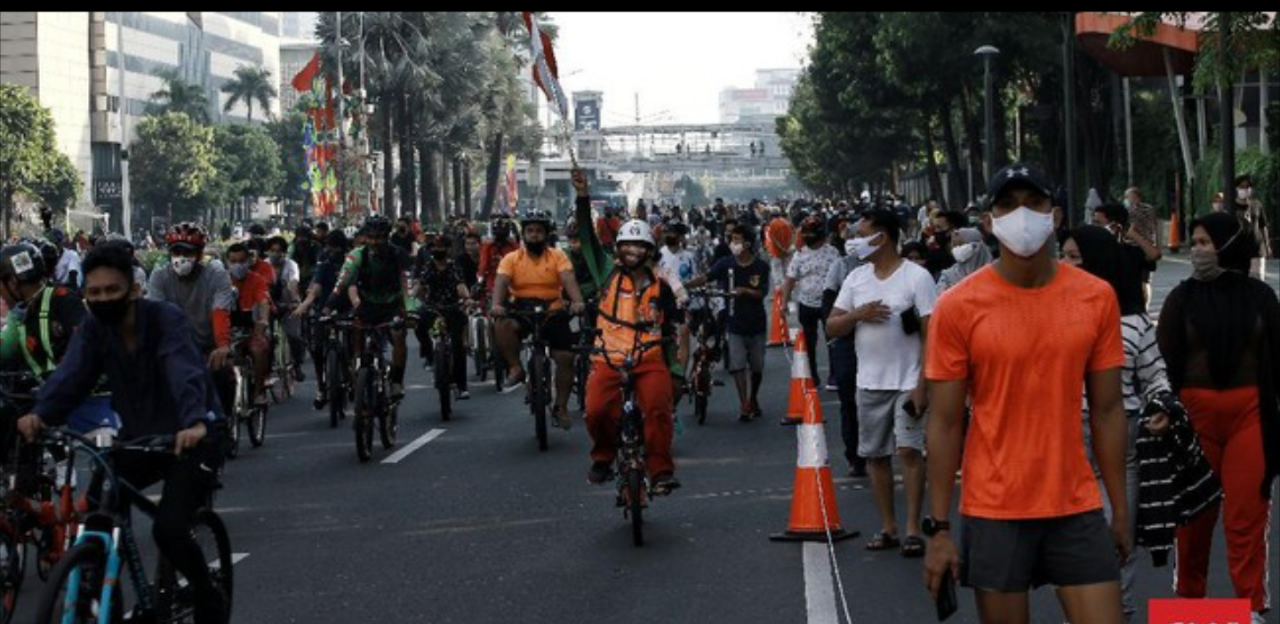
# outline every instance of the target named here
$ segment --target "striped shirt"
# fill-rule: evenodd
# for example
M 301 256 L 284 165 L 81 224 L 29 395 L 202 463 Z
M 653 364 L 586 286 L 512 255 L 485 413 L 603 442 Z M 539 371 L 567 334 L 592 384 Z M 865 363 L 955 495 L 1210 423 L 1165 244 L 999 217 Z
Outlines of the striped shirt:
M 1122 387 L 1124 408 L 1130 415 L 1140 411 L 1160 393 L 1169 391 L 1170 387 L 1166 374 L 1165 364 L 1156 342 L 1156 327 L 1146 314 L 1134 314 L 1121 317 L 1121 333 L 1125 360 L 1122 371 Z

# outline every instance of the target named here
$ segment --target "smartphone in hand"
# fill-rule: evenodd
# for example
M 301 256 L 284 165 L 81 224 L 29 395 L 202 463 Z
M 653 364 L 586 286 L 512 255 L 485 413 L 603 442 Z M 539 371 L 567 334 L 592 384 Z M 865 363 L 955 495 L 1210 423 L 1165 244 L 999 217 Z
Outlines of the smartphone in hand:
M 938 621 L 945 621 L 958 610 L 956 582 L 949 566 L 940 580 L 936 602 L 937 615 Z

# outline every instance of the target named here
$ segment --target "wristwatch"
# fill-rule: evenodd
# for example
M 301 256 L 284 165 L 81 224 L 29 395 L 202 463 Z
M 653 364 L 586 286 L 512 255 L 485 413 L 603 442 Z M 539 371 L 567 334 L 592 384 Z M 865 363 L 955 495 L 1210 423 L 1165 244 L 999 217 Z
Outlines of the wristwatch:
M 932 537 L 942 531 L 949 531 L 951 527 L 950 522 L 946 520 L 940 520 L 936 519 L 931 516 L 925 516 L 921 522 L 921 531 L 928 537 Z

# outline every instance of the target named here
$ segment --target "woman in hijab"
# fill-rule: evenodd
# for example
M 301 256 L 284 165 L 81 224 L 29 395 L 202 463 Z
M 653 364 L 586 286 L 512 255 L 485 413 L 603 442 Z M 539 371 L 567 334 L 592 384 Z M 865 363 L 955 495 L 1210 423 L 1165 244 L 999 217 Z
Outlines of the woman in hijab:
M 1080 268 L 1109 283 L 1115 291 L 1121 308 L 1121 332 L 1124 355 L 1124 362 L 1121 373 L 1123 403 L 1128 419 L 1128 445 L 1126 455 L 1126 493 L 1129 523 L 1128 528 L 1131 544 L 1135 534 L 1138 511 L 1139 463 L 1137 441 L 1144 411 L 1157 398 L 1172 402 L 1164 361 L 1156 344 L 1156 328 L 1145 312 L 1138 269 L 1132 255 L 1127 255 L 1122 245 L 1111 231 L 1102 226 L 1084 225 L 1068 232 L 1062 245 L 1062 263 Z M 1136 611 L 1133 589 L 1136 573 L 1137 556 L 1131 552 L 1121 567 L 1122 602 L 1126 620 L 1131 622 Z M 1090 427 L 1084 427 L 1085 447 L 1093 464 Z M 1089 413 L 1087 401 L 1083 408 L 1082 416 L 1087 422 Z M 1109 500 L 1104 498 L 1105 511 L 1110 520 Z M 1152 420 L 1158 420 L 1160 415 L 1152 413 Z M 1095 463 L 1094 472 L 1100 475 Z
M 1256 615 L 1268 610 L 1267 569 L 1270 559 L 1266 538 L 1273 481 L 1280 469 L 1280 401 L 1276 398 L 1280 382 L 1280 300 L 1268 285 L 1247 275 L 1258 245 L 1248 230 L 1231 213 L 1211 213 L 1191 222 L 1193 275 L 1172 290 L 1159 317 L 1158 344 L 1167 362 L 1171 385 L 1181 396 L 1205 454 L 1224 489 L 1224 521 L 1230 571 L 1237 598 L 1249 599 Z M 1214 506 L 1177 532 L 1177 594 L 1186 598 L 1204 598 L 1212 535 L 1220 511 Z
M 955 264 L 943 270 L 938 279 L 937 289 L 939 295 L 957 284 L 969 275 L 992 262 L 992 258 L 989 248 L 984 244 L 982 233 L 974 228 L 962 228 L 957 230 L 951 243 L 951 254 L 955 260 Z

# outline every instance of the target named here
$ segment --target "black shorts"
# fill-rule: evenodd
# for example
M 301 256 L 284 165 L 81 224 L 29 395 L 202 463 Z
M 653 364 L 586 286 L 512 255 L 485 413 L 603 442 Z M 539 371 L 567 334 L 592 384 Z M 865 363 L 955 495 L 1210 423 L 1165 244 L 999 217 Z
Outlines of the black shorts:
M 573 348 L 577 341 L 577 333 L 572 330 L 570 326 L 571 317 L 566 314 L 557 314 L 546 319 L 542 325 L 542 336 L 552 351 L 567 351 Z M 525 318 L 519 318 L 513 317 L 517 322 L 519 329 L 519 334 L 522 340 L 530 336 L 533 329 L 532 321 Z
M 397 301 L 389 304 L 377 304 L 370 302 L 362 302 L 360 306 L 355 313 L 356 318 L 361 325 L 368 327 L 388 323 L 398 316 L 405 317 L 405 309 L 402 301 Z
M 963 516 L 962 520 L 960 581 L 963 585 L 981 590 L 1020 594 L 1040 585 L 1077 586 L 1120 581 L 1119 559 L 1102 511 L 1096 510 L 1064 517 L 1022 520 L 1000 520 Z

